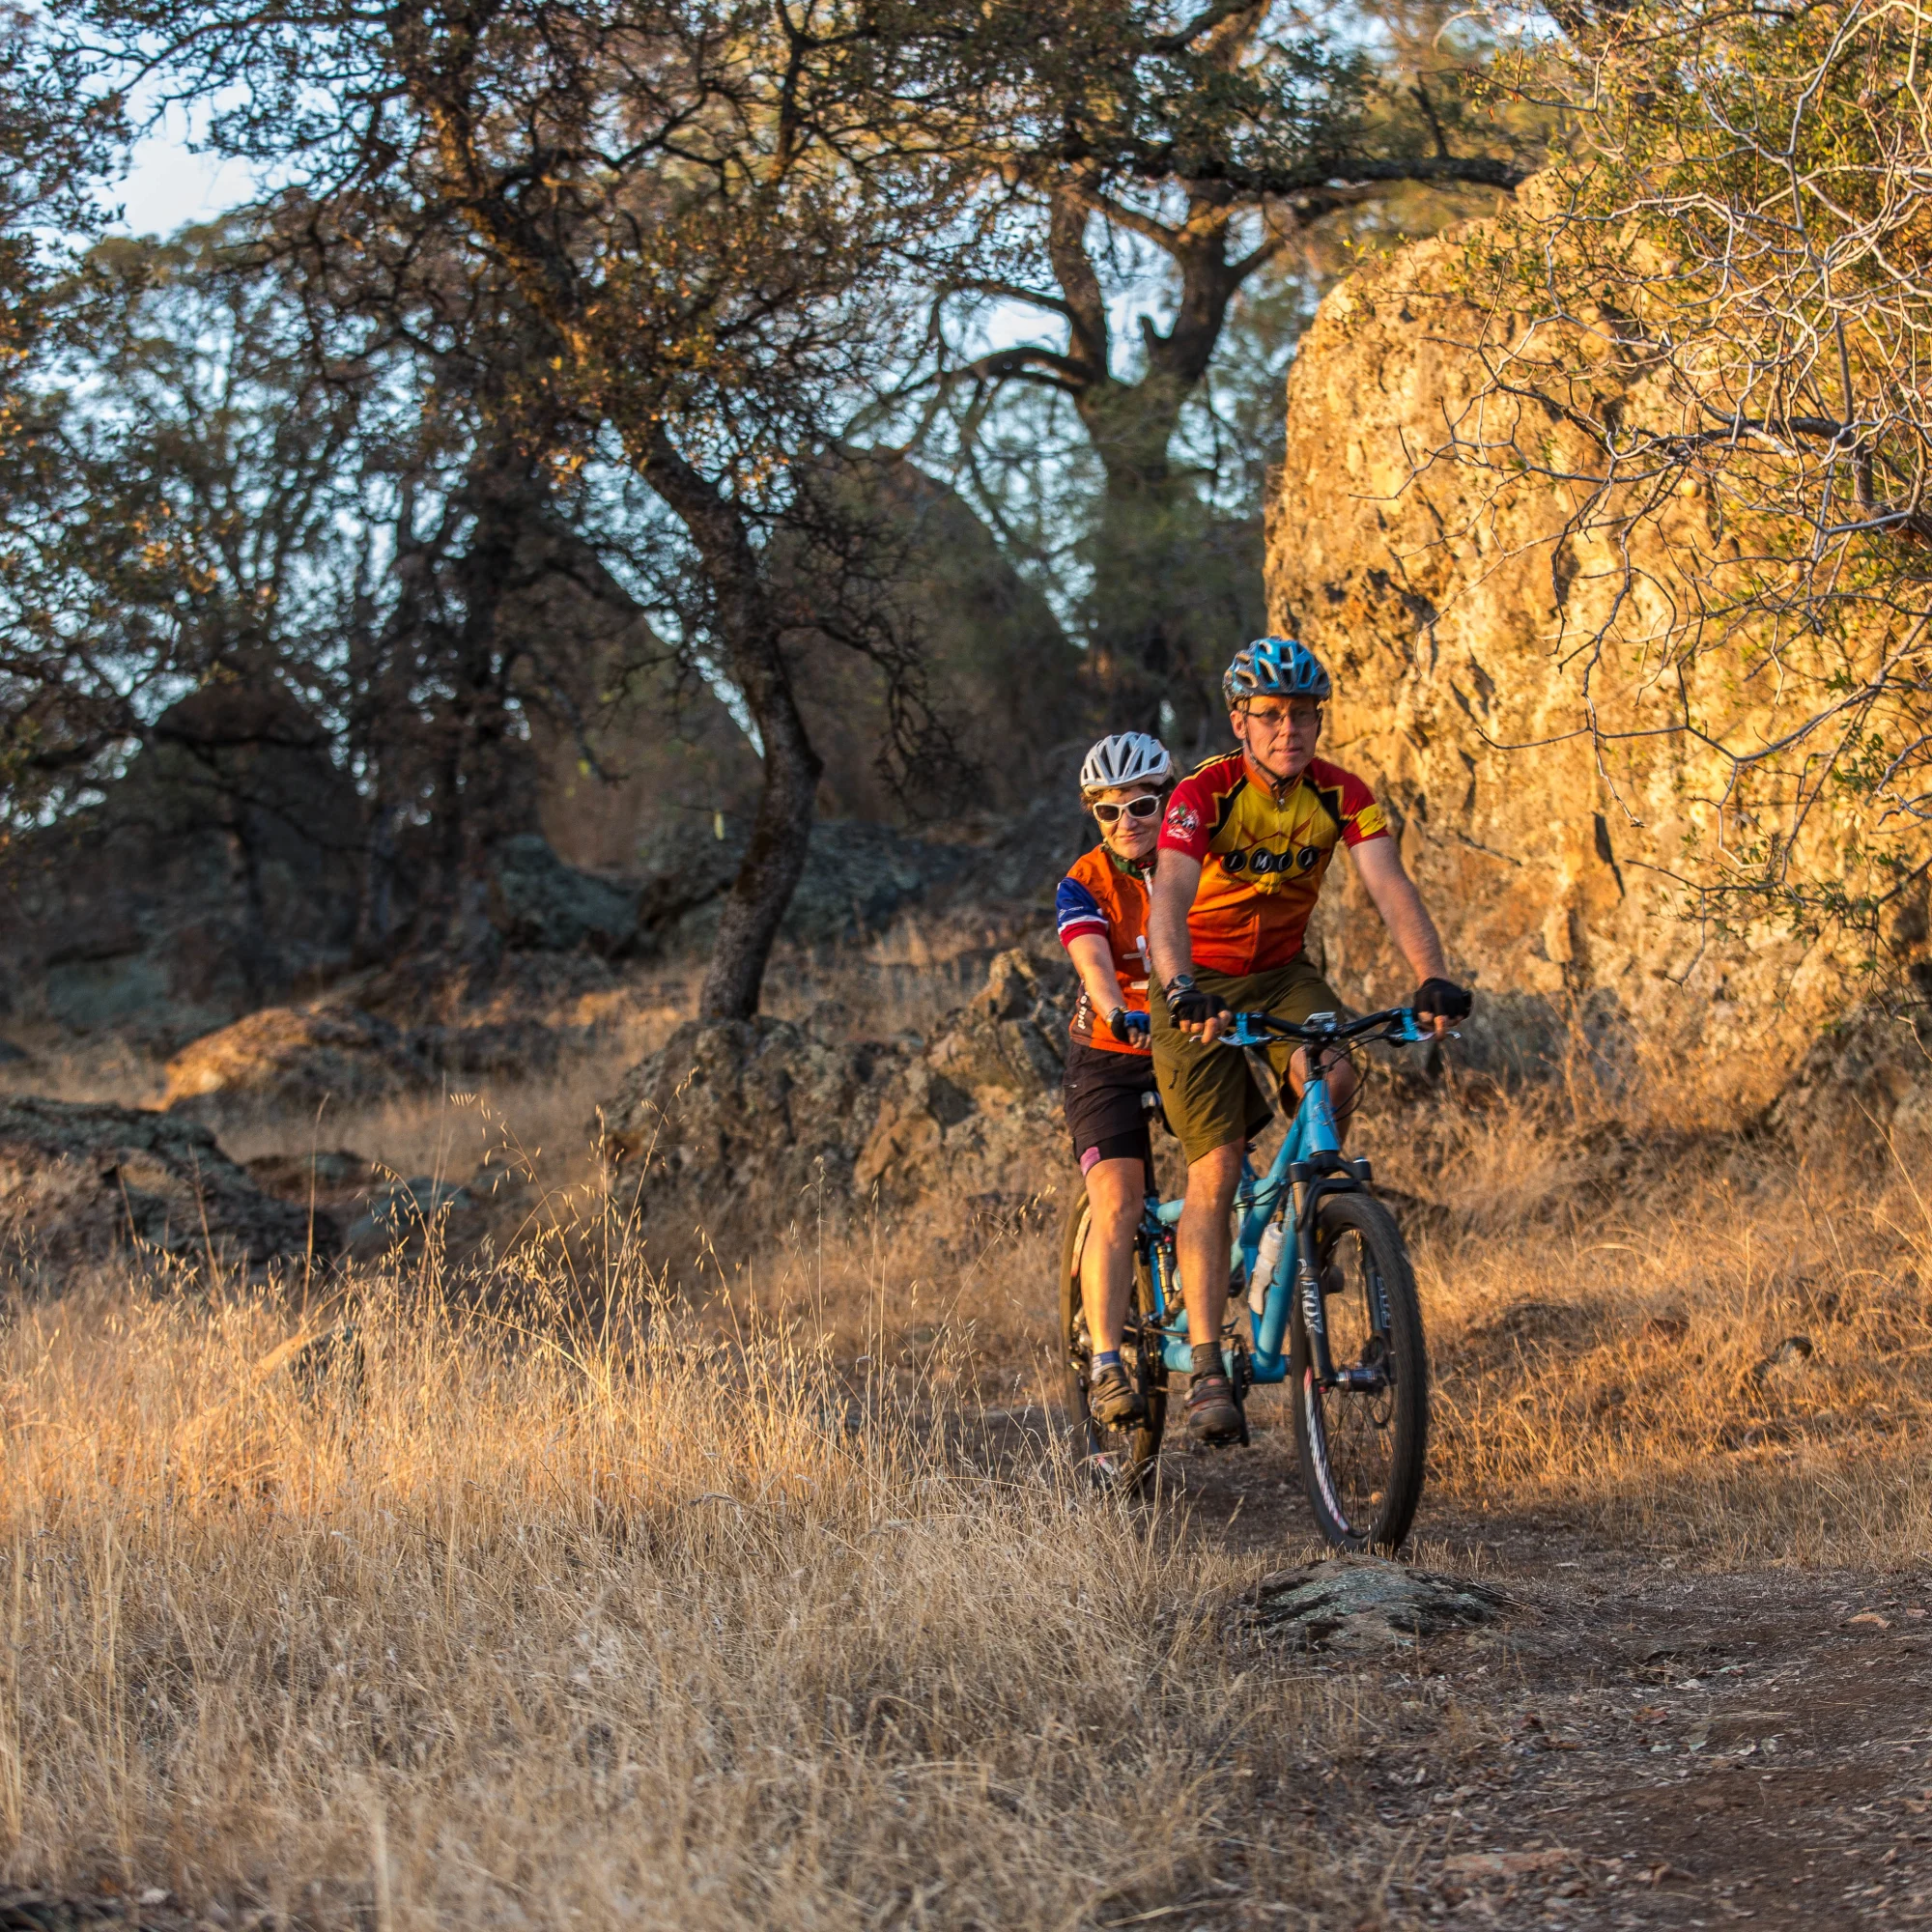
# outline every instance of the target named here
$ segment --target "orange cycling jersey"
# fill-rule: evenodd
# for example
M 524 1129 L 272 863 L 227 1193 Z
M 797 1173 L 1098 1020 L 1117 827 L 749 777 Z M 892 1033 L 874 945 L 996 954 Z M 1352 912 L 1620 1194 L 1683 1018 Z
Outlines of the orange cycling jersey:
M 1058 932 L 1064 946 L 1084 932 L 1107 938 L 1126 1009 L 1147 1012 L 1150 967 L 1147 944 L 1149 895 L 1145 875 L 1115 859 L 1103 843 L 1079 858 L 1060 885 L 1056 898 Z M 1069 1029 L 1069 1037 L 1090 1046 L 1146 1056 L 1149 1045 L 1116 1040 L 1104 1014 L 1096 1014 L 1083 983 Z
M 1390 834 L 1386 816 L 1367 785 L 1354 775 L 1315 758 L 1279 805 L 1264 786 L 1250 781 L 1243 755 L 1236 753 L 1208 761 L 1175 787 L 1158 844 L 1200 861 L 1203 870 L 1188 921 L 1194 963 L 1211 971 L 1243 977 L 1286 965 L 1300 952 L 1305 930 L 1338 838 L 1352 846 Z

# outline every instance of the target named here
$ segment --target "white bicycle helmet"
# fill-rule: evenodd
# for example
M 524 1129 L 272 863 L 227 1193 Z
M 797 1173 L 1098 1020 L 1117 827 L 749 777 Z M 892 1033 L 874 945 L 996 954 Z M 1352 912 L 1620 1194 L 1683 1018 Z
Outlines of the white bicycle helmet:
M 1165 785 L 1173 777 L 1173 762 L 1167 750 L 1159 740 L 1142 732 L 1127 732 L 1104 738 L 1094 745 L 1087 754 L 1080 772 L 1080 787 L 1084 794 L 1137 783 Z

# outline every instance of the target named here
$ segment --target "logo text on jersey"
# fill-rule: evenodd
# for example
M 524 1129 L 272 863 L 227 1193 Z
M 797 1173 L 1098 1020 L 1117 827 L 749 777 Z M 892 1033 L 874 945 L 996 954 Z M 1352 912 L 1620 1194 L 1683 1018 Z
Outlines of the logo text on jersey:
M 1302 847 L 1278 853 L 1262 848 L 1246 852 L 1236 850 L 1221 856 L 1223 864 L 1228 872 L 1238 873 L 1244 870 L 1262 876 L 1297 870 L 1310 871 L 1319 864 L 1322 855 L 1318 847 Z

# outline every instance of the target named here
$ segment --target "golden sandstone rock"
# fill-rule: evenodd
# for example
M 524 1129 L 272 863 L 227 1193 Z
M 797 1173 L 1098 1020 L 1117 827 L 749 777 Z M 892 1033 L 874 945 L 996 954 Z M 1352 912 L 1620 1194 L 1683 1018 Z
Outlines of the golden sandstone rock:
M 1358 272 L 1327 298 L 1301 347 L 1289 383 L 1286 457 L 1269 505 L 1267 564 L 1271 622 L 1321 653 L 1337 679 L 1323 753 L 1362 773 L 1392 810 L 1406 859 L 1442 927 L 1453 964 L 1483 995 L 1468 1045 L 1477 1062 L 1550 1061 L 1582 1040 L 1600 1071 L 1654 1055 L 1690 1073 L 1719 1120 L 1770 1100 L 1817 1036 L 1860 1000 L 1861 950 L 1855 938 L 1810 940 L 1771 920 L 1733 934 L 1686 914 L 1696 900 L 1680 879 L 1709 880 L 1722 865 L 1715 835 L 1726 763 L 1681 731 L 1595 742 L 1585 735 L 1585 675 L 1605 733 L 1659 732 L 1690 709 L 1732 745 L 1763 745 L 1799 721 L 1796 705 L 1773 678 L 1743 679 L 1736 654 L 1719 650 L 1692 663 L 1680 685 L 1659 666 L 1693 561 L 1717 547 L 1709 497 L 1667 493 L 1660 520 L 1630 534 L 1634 574 L 1610 649 L 1593 643 L 1626 582 L 1611 531 L 1565 536 L 1565 486 L 1535 478 L 1497 493 L 1495 475 L 1441 456 L 1452 436 L 1515 434 L 1549 469 L 1588 471 L 1595 452 L 1565 423 L 1491 393 L 1474 340 L 1505 341 L 1521 319 L 1480 315 L 1453 291 L 1463 244 L 1455 235 L 1410 246 Z M 1406 996 L 1408 978 L 1351 870 L 1332 883 L 1314 939 L 1345 998 L 1372 1007 Z M 1807 877 L 1844 880 L 1861 825 L 1853 803 L 1835 799 L 1805 820 L 1796 856 Z M 1886 938 L 1908 965 L 1925 951 L 1923 880 L 1887 914 Z M 1610 363 L 1577 355 L 1598 407 L 1621 380 Z M 1648 399 L 1629 389 L 1620 398 L 1634 415 Z M 1765 828 L 1728 823 L 1733 842 Z

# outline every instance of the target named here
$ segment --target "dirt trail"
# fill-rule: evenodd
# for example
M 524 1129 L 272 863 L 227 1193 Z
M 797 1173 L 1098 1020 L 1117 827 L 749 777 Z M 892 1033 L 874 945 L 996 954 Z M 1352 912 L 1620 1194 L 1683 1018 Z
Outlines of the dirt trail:
M 1477 1572 L 1524 1606 L 1507 1628 L 1426 1641 L 1374 1675 L 1395 1716 L 1351 1762 L 1283 1805 L 1284 1818 L 1378 1854 L 1387 1892 L 1364 1924 L 1438 1920 L 1493 1926 L 1898 1925 L 1932 1923 L 1932 1573 L 1691 1572 L 1677 1558 L 1606 1548 L 1562 1518 L 1456 1519 L 1425 1507 L 1423 1552 L 1434 1564 Z M 1271 1436 L 1234 1454 L 1170 1453 L 1162 1475 L 1191 1514 L 1192 1532 L 1293 1562 L 1304 1556 L 1309 1519 Z M 1344 1677 L 1361 1672 L 1361 1661 L 1311 1657 L 1308 1668 Z

